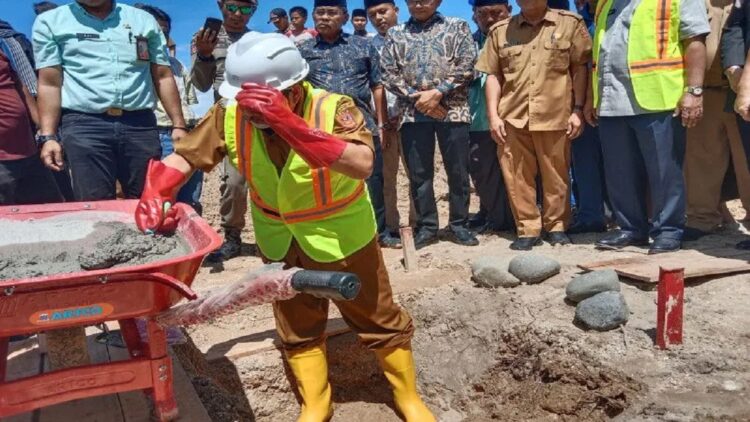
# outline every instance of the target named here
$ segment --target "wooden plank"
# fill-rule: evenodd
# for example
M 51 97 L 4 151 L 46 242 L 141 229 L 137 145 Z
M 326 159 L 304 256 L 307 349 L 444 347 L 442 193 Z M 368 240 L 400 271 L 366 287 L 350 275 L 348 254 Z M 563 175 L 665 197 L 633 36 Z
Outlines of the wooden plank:
M 174 354 L 169 351 L 172 357 L 173 367 L 173 377 L 175 397 L 179 408 L 180 416 L 180 420 L 194 422 L 212 422 L 212 421 L 200 398 L 195 390 L 191 381 L 181 364 Z
M 43 363 L 37 336 L 32 337 L 32 338 L 17 342 L 10 343 L 8 358 L 7 379 L 9 381 L 38 375 L 42 369 Z M 34 422 L 34 412 L 28 412 L 26 413 L 0 419 L 3 422 Z
M 83 421 L 90 422 L 124 422 L 120 403 L 116 395 L 106 395 L 67 402 L 41 409 L 39 422 Z M 96 336 L 101 332 L 93 326 L 86 329 L 88 349 L 92 364 L 109 363 L 110 359 L 106 346 L 95 341 Z M 45 364 L 45 370 L 49 367 Z
M 750 256 L 747 252 L 726 248 L 700 251 L 696 250 L 682 250 L 678 252 L 654 255 L 641 255 L 579 264 L 580 268 L 587 270 L 613 269 L 620 275 L 632 279 L 649 283 L 657 283 L 659 276 L 659 268 L 685 268 L 685 279 L 709 276 L 723 275 L 750 271 Z
M 400 235 L 402 243 L 404 267 L 406 272 L 418 271 L 418 262 L 417 253 L 414 241 L 412 227 L 400 227 Z
M 211 422 L 210 418 L 182 365 L 170 350 L 173 365 L 173 378 L 175 398 L 178 405 L 182 421 L 199 422 Z M 118 394 L 125 422 L 151 422 L 152 403 L 142 391 L 132 391 Z M 130 359 L 127 349 L 109 346 L 108 351 L 112 361 L 116 361 Z
M 280 348 L 281 344 L 275 330 L 256 333 L 244 339 L 240 342 L 234 343 L 228 350 L 222 349 L 210 349 L 206 355 L 208 362 L 226 358 L 231 361 Z M 341 317 L 328 320 L 326 331 L 326 337 L 332 337 L 346 333 L 351 330 Z

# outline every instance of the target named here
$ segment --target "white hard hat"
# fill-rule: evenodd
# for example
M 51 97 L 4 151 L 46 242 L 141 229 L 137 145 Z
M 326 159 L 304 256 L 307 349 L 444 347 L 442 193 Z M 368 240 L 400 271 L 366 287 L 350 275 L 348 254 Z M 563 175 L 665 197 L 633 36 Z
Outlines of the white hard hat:
M 255 83 L 267 85 L 281 91 L 286 89 L 303 80 L 309 72 L 309 65 L 303 58 L 292 40 L 282 34 L 274 33 L 267 34 L 256 32 L 249 32 L 229 46 L 225 64 L 224 82 L 219 86 L 219 93 L 223 98 L 232 99 L 240 92 L 242 83 Z

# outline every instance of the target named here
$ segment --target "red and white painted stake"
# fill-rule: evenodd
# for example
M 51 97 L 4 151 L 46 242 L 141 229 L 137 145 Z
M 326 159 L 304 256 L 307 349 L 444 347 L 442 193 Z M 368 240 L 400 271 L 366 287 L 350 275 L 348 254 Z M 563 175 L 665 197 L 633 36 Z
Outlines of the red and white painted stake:
M 683 338 L 683 318 L 684 296 L 684 269 L 668 269 L 660 268 L 657 303 L 657 323 L 656 344 L 661 350 L 666 349 L 673 345 L 678 345 L 682 344 Z

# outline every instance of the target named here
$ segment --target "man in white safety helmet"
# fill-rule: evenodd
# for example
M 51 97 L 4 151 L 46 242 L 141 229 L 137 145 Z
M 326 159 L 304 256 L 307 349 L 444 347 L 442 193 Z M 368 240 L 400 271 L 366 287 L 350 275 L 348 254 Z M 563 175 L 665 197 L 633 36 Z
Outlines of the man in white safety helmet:
M 264 260 L 312 270 L 342 271 L 357 274 L 362 284 L 358 298 L 348 302 L 335 302 L 345 320 L 366 346 L 375 352 L 393 388 L 396 407 L 408 422 L 431 422 L 435 420 L 417 393 L 415 370 L 410 345 L 414 329 L 410 315 L 393 302 L 388 275 L 377 240 L 374 214 L 364 181 L 372 171 L 374 156 L 373 135 L 366 129 L 364 117 L 350 97 L 319 90 L 303 81 L 309 69 L 293 42 L 282 35 L 251 32 L 232 45 L 227 53 L 225 81 L 218 90 L 224 99 L 216 104 L 192 132 L 175 145 L 175 153 L 158 162 L 150 162 L 145 189 L 135 215 L 140 230 L 157 232 L 175 230 L 175 212 L 170 207 L 180 186 L 195 169 L 211 171 L 226 155 L 248 181 L 256 240 Z M 277 328 L 303 401 L 299 421 L 319 422 L 329 420 L 333 413 L 325 347 L 325 332 L 329 301 L 302 294 L 290 300 L 275 302 L 274 307 Z

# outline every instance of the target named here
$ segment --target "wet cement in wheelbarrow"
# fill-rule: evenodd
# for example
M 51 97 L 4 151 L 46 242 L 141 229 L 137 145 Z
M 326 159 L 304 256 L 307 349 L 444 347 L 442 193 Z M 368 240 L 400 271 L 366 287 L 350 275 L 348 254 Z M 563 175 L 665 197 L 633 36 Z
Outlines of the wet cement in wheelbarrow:
M 29 230 L 37 233 L 29 233 L 27 238 L 22 232 L 15 244 L 10 241 L 0 242 L 0 263 L 0 279 L 19 279 L 143 264 L 182 256 L 192 251 L 186 241 L 178 236 L 144 235 L 133 225 L 120 222 L 89 222 L 88 226 L 77 221 L 71 221 L 55 228 L 59 230 L 73 231 L 55 242 L 37 241 L 29 243 L 19 239 L 39 239 L 38 232 L 50 228 L 45 226 L 44 219 L 35 227 L 32 223 L 22 230 Z M 77 237 L 76 230 L 81 233 Z M 61 238 L 57 232 L 57 239 Z M 18 231 L 18 225 L 14 228 Z

